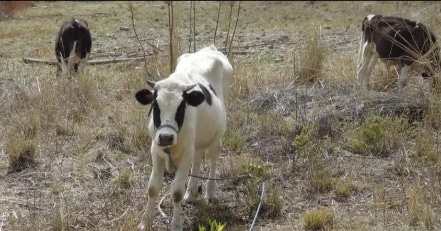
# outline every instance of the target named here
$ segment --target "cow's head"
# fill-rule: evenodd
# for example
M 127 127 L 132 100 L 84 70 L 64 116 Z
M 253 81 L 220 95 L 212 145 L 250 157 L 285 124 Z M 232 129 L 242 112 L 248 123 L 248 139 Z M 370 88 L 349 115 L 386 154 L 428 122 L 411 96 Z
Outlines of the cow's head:
M 436 73 L 440 72 L 441 68 L 441 66 L 439 54 L 439 48 L 435 48 L 430 58 L 430 66 L 426 67 L 426 68 L 425 72 L 422 73 L 422 77 L 425 78 L 427 78 L 435 76 Z
M 441 60 L 439 55 L 440 49 L 437 43 L 435 35 L 430 31 L 429 31 L 427 27 L 421 23 L 417 23 L 415 27 L 412 29 L 412 33 L 414 41 L 417 41 L 420 45 L 421 54 L 425 56 L 429 63 L 425 65 L 425 69 L 422 75 L 425 78 L 432 77 L 441 70 Z
M 186 112 L 186 106 L 189 105 L 195 107 L 201 104 L 206 99 L 203 93 L 193 89 L 197 84 L 184 84 L 173 81 L 169 81 L 169 79 L 165 79 L 156 83 L 148 80 L 148 84 L 155 90 L 142 89 L 136 93 L 135 97 L 138 102 L 144 105 L 152 104 L 149 113 L 153 112 L 153 121 L 155 132 L 154 142 L 159 146 L 166 148 L 175 145 L 177 142 L 177 137 L 183 125 Z

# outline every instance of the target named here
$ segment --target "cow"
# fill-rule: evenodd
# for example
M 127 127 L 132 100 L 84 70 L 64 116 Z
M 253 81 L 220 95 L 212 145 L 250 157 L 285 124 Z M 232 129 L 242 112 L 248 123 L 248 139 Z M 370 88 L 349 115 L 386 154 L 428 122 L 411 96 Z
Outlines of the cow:
M 82 19 L 72 18 L 63 23 L 57 35 L 55 43 L 55 53 L 58 63 L 57 73 L 59 74 L 61 70 L 61 72 L 64 76 L 68 75 L 70 77 L 71 72 L 74 71 L 75 73 L 82 72 L 87 62 L 87 60 L 91 51 L 92 44 L 92 40 L 90 32 L 87 21 Z
M 226 56 L 219 51 L 212 45 L 195 52 L 183 54 L 178 58 L 175 70 L 169 77 L 156 82 L 148 81 L 148 85 L 154 90 L 143 89 L 138 91 L 135 95 L 136 100 L 143 105 L 151 105 L 148 114 L 152 113 L 148 125 L 148 130 L 152 140 L 151 146 L 152 170 L 148 185 L 148 200 L 143 218 L 138 227 L 139 230 L 152 229 L 155 202 L 162 187 L 164 167 L 169 171 L 175 169 L 175 175 L 171 187 L 171 192 L 174 209 L 171 227 L 173 231 L 183 229 L 180 213 L 182 200 L 192 200 L 197 194 L 197 180 L 194 176 L 199 176 L 201 162 L 204 156 L 209 163 L 210 168 L 208 181 L 206 185 L 205 198 L 208 202 L 214 198 L 216 184 L 213 179 L 215 177 L 216 165 L 221 149 L 221 138 L 226 131 L 227 117 L 227 102 L 228 90 L 233 79 L 233 68 Z M 191 174 L 186 192 L 185 185 L 191 166 Z
M 408 74 L 410 70 L 418 71 L 425 78 L 432 77 L 440 70 L 439 47 L 437 43 L 435 35 L 422 23 L 409 20 L 404 18 L 371 14 L 364 18 L 362 24 L 362 28 L 358 61 L 358 80 L 360 85 L 366 89 L 368 86 L 369 78 L 378 60 L 379 59 L 386 64 L 386 69 L 390 66 L 395 66 L 398 73 L 398 92 L 400 92 L 405 85 Z

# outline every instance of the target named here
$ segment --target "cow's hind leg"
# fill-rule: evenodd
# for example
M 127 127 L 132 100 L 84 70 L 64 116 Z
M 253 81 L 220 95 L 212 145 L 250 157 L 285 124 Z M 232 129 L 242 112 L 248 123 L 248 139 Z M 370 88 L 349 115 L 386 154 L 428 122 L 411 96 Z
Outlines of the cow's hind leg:
M 68 58 L 64 58 L 60 52 L 60 61 L 57 72 L 58 70 L 60 71 L 62 76 L 67 76 L 68 72 L 67 66 L 67 62 Z
M 87 52 L 86 57 L 80 59 L 80 61 L 78 67 L 76 71 L 79 73 L 83 73 L 84 71 L 85 66 L 87 65 L 87 61 L 89 57 L 89 52 L 88 54 Z
M 70 54 L 68 58 L 67 65 L 67 72 L 69 75 L 70 78 L 71 72 L 73 70 L 75 62 L 76 57 L 76 53 L 75 51 L 77 43 L 77 41 L 74 41 L 74 42 L 71 52 L 70 50 Z
M 375 64 L 376 61 L 374 61 L 373 65 L 371 64 L 373 60 L 372 59 L 374 54 L 372 53 L 373 48 L 371 43 L 365 42 L 362 48 L 361 53 L 361 61 L 358 68 L 358 79 L 359 83 L 362 87 L 367 88 L 368 82 L 368 80 L 372 71 L 371 70 Z
M 405 85 L 408 77 L 408 73 L 410 68 L 410 66 L 406 65 L 403 66 L 398 68 L 402 70 L 399 70 L 398 88 L 398 92 L 401 93 L 402 89 Z
M 362 52 L 363 46 L 365 42 L 364 38 L 364 34 L 365 33 L 361 32 L 360 44 L 358 56 L 357 63 L 358 65 L 357 70 L 361 70 L 360 69 L 362 65 Z
M 198 178 L 191 176 L 200 176 L 200 168 L 204 152 L 202 151 L 196 151 L 195 154 L 192 166 L 190 179 L 188 184 L 186 193 L 184 197 L 185 202 L 186 201 L 190 201 L 197 195 L 198 191 L 197 192 L 198 182 Z
M 375 52 L 371 57 L 369 62 L 368 67 L 366 71 L 366 76 L 368 77 L 364 80 L 366 81 L 365 85 L 367 86 L 369 81 L 370 76 L 371 76 L 374 69 L 378 61 L 378 56 Z

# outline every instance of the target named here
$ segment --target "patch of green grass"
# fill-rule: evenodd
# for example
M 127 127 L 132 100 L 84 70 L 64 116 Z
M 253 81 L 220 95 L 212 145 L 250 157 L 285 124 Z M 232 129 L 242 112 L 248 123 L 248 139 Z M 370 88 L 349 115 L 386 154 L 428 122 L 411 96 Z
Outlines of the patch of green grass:
M 371 114 L 358 128 L 356 128 L 353 132 L 349 145 L 352 150 L 357 153 L 364 155 L 387 156 L 398 147 L 399 140 L 400 134 L 403 130 L 404 126 L 403 119 L 399 118 L 391 118 L 383 117 L 376 115 Z
M 308 150 L 314 146 L 317 142 L 317 126 L 311 123 L 309 123 L 302 127 L 300 134 L 295 137 L 294 142 L 296 148 L 297 154 L 297 156 L 302 157 L 308 156 L 307 155 Z
M 333 188 L 333 191 L 337 197 L 344 199 L 348 198 L 351 196 L 352 192 L 357 190 L 357 188 L 355 184 L 354 185 L 354 181 L 353 177 L 352 177 L 345 179 L 341 179 L 335 180 Z
M 226 226 L 226 223 L 217 222 L 215 219 L 210 220 L 212 221 L 208 221 L 209 227 L 208 225 L 208 229 L 204 226 L 199 225 L 198 231 L 223 231 Z
M 233 129 L 229 129 L 225 135 L 223 136 L 222 141 L 223 146 L 229 150 L 233 151 L 234 152 L 240 152 L 242 149 L 244 145 L 243 137 L 237 130 Z
M 125 190 L 132 188 L 134 182 L 132 170 L 128 168 L 124 169 L 120 172 L 120 173 L 113 181 L 113 193 L 114 195 L 118 195 L 122 193 Z
M 309 154 L 306 160 L 307 175 L 306 176 L 307 181 L 306 182 L 308 186 L 307 191 L 310 193 L 324 193 L 329 192 L 332 190 L 334 183 L 329 166 L 326 165 L 323 160 L 323 156 L 321 154 L 321 150 L 313 149 Z

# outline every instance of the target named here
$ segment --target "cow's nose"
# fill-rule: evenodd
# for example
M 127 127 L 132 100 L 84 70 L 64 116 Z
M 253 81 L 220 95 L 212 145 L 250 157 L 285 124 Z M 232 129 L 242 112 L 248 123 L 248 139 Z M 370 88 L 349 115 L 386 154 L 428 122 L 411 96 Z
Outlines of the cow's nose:
M 167 133 L 161 133 L 163 134 L 159 134 L 159 146 L 169 146 L 173 144 L 173 140 L 174 138 L 173 134 Z

